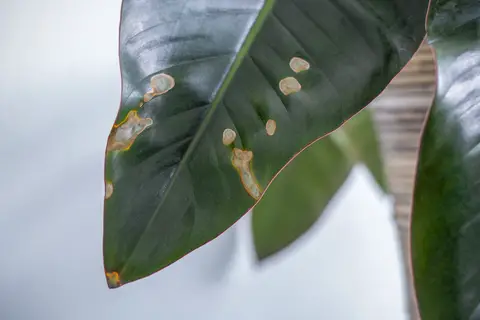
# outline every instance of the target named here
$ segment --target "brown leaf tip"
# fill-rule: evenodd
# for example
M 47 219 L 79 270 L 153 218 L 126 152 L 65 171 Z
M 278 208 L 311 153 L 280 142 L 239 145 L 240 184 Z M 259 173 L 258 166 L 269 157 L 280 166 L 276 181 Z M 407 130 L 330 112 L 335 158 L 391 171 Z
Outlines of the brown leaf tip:
M 129 149 L 139 135 L 147 128 L 153 124 L 153 120 L 149 118 L 142 118 L 138 116 L 137 111 L 130 111 L 127 116 L 119 125 L 115 125 L 110 135 L 107 147 L 107 151 L 125 151 Z
M 275 120 L 269 119 L 266 124 L 266 129 L 267 135 L 272 136 L 275 134 L 277 126 Z
M 113 183 L 111 181 L 107 181 L 105 184 L 105 200 L 109 199 L 112 196 L 114 188 L 113 187 Z
M 234 148 L 232 154 L 232 163 L 239 175 L 241 180 L 242 184 L 249 195 L 256 200 L 260 198 L 262 193 L 261 189 L 252 171 L 251 164 L 252 159 L 253 161 L 253 152 L 251 151 Z
M 291 94 L 299 92 L 302 88 L 301 85 L 296 78 L 292 77 L 287 77 L 283 79 L 279 82 L 279 87 L 282 93 L 286 96 L 290 95 Z
M 235 141 L 236 137 L 236 132 L 231 129 L 228 128 L 224 130 L 222 138 L 222 141 L 225 146 L 227 146 L 231 144 Z
M 167 93 L 169 91 L 174 88 L 175 84 L 175 79 L 171 76 L 167 74 L 163 73 L 155 75 L 151 78 L 150 83 L 151 88 L 144 96 L 144 102 L 146 102 L 150 101 L 153 97 Z
M 292 70 L 296 73 L 298 73 L 309 70 L 310 68 L 310 64 L 305 60 L 297 57 L 293 57 L 290 61 L 289 65 Z
M 107 283 L 109 288 L 112 289 L 120 287 L 122 285 L 119 274 L 116 272 L 106 272 Z

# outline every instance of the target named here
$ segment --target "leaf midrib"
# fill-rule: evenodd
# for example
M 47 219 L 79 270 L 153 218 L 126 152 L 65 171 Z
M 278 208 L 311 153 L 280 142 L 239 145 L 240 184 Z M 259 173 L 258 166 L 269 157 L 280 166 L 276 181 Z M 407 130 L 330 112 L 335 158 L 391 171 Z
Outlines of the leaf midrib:
M 153 222 L 157 216 L 178 176 L 183 167 L 200 139 L 205 131 L 219 104 L 222 100 L 224 95 L 237 71 L 238 70 L 262 27 L 266 19 L 272 10 L 277 0 L 265 0 L 265 4 L 264 4 L 243 43 L 235 59 L 220 86 L 214 98 L 210 109 L 191 142 L 180 162 L 176 171 L 171 179 L 162 199 L 158 205 L 148 223 L 139 238 L 134 248 L 128 256 L 119 274 L 122 275 L 129 265 L 130 259 L 135 253 L 138 247 L 146 233 L 150 228 Z

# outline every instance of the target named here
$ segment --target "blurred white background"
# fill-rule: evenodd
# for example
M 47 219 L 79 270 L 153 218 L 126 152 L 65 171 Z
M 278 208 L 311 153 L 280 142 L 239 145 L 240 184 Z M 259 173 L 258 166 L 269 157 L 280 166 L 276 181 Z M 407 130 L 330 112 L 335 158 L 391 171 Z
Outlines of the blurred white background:
M 115 290 L 107 289 L 103 272 L 102 244 L 103 160 L 106 139 L 117 112 L 120 94 L 120 83 L 117 47 L 120 0 L 1 0 L 0 5 L 0 151 L 0 320 L 166 319 L 171 320 L 297 320 L 323 319 L 348 320 L 398 320 L 407 318 L 400 250 L 388 199 L 381 194 L 364 168 L 357 167 L 328 209 L 326 216 L 301 240 L 260 267 L 255 264 L 247 216 L 219 238 L 166 269 L 148 278 Z

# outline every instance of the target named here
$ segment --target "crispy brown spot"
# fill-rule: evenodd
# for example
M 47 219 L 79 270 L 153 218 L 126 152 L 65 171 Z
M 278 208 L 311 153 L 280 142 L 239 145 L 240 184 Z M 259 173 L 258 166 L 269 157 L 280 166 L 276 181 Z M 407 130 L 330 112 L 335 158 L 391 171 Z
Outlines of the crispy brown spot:
M 287 96 L 294 93 L 299 92 L 301 89 L 301 85 L 298 81 L 298 80 L 293 77 L 289 77 L 282 79 L 279 84 L 279 87 L 282 93 Z
M 173 77 L 167 74 L 163 73 L 155 75 L 151 78 L 150 84 L 151 88 L 144 96 L 144 102 L 146 102 L 150 101 L 153 97 L 164 94 L 172 89 L 175 85 L 175 81 Z
M 117 288 L 121 286 L 122 285 L 119 274 L 116 272 L 107 272 L 106 275 L 109 288 Z
M 251 169 L 251 162 L 253 158 L 253 152 L 236 148 L 234 148 L 232 155 L 232 163 L 239 175 L 242 183 L 245 189 L 251 197 L 257 200 L 261 197 L 262 192 L 260 187 Z
M 222 141 L 225 146 L 227 146 L 231 144 L 235 141 L 236 137 L 236 132 L 231 129 L 228 128 L 224 130 L 222 138 Z
M 105 184 L 105 199 L 109 199 L 112 195 L 114 190 L 113 185 L 113 183 L 109 181 L 108 180 Z
M 272 136 L 275 134 L 276 130 L 276 124 L 275 120 L 269 119 L 266 124 L 266 129 L 267 135 Z
M 297 57 L 293 57 L 290 61 L 289 66 L 290 64 L 290 68 L 296 73 L 299 73 L 303 71 L 306 71 L 310 69 L 310 64 L 305 60 Z
M 149 118 L 143 118 L 139 117 L 137 111 L 130 111 L 125 119 L 119 124 L 114 126 L 110 135 L 109 140 L 107 146 L 107 151 L 125 151 L 129 149 L 134 142 L 137 137 L 147 128 L 153 124 L 153 120 Z

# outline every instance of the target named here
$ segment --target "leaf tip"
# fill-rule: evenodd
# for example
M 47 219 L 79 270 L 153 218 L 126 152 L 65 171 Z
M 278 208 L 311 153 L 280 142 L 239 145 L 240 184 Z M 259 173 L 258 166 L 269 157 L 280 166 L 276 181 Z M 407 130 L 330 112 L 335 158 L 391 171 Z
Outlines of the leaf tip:
M 122 283 L 120 277 L 118 273 L 119 272 L 106 272 L 106 273 L 107 284 L 110 289 L 120 288 L 118 287 L 122 286 Z

